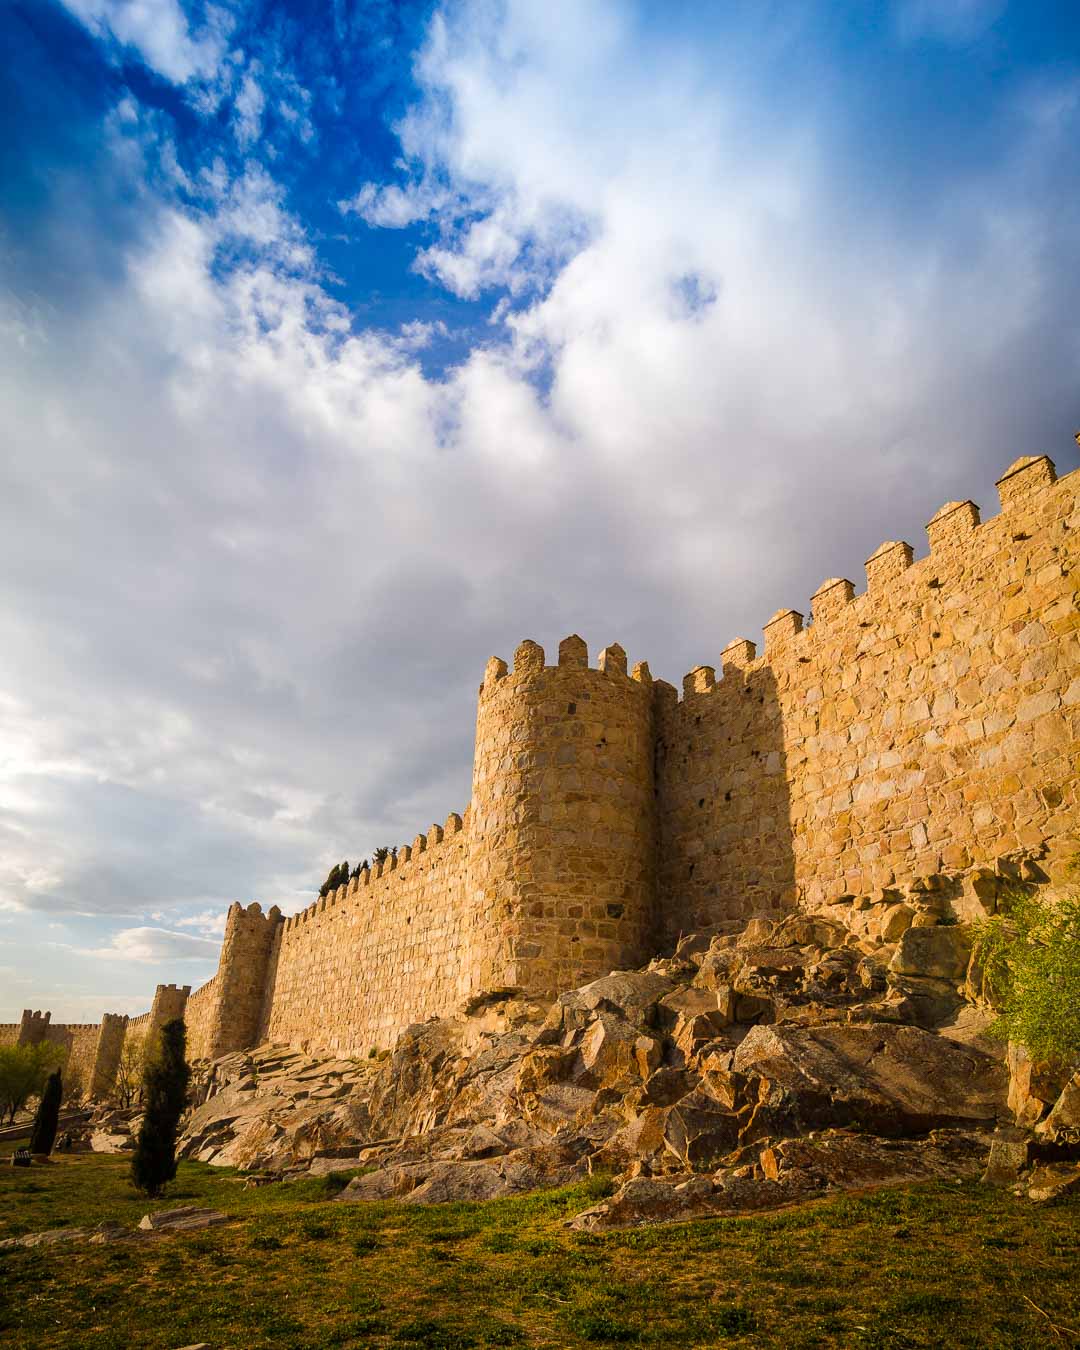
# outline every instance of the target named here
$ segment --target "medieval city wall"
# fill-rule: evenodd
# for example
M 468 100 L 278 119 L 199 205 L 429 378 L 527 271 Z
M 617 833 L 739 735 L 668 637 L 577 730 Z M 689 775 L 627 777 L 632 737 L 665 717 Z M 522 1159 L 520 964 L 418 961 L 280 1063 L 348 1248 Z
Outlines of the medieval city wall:
M 278 925 L 270 957 L 261 1030 L 266 1039 L 354 1054 L 366 1054 L 371 1047 L 385 1048 L 407 1024 L 450 1011 L 470 988 L 481 986 L 495 973 L 486 944 L 467 932 L 464 893 L 469 824 L 453 814 L 444 827 L 435 826 L 388 860 Z
M 930 554 L 916 563 L 906 542 L 884 543 L 867 562 L 867 590 L 858 597 L 847 579 L 825 581 L 812 598 L 810 626 L 796 611 L 782 611 L 766 626 L 763 658 L 743 638 L 729 645 L 721 656 L 722 678 L 703 666 L 687 675 L 681 702 L 670 686 L 658 693 L 658 753 L 661 808 L 661 911 L 667 936 L 759 912 L 799 905 L 812 908 L 846 893 L 856 895 L 943 871 L 956 874 L 1025 848 L 1059 859 L 1078 846 L 1077 768 L 1080 757 L 1080 622 L 1077 563 L 1079 471 L 1055 483 L 1049 459 L 1021 459 L 999 483 L 1002 511 L 983 523 L 973 502 L 949 503 L 928 524 Z
M 610 645 L 591 668 L 582 638 L 566 638 L 553 666 L 531 640 L 519 645 L 511 668 L 493 656 L 479 691 L 471 806 L 292 918 L 235 903 L 229 910 L 218 972 L 202 989 L 159 985 L 151 1012 L 132 1020 L 106 1016 L 91 1076 L 100 1083 L 125 1036 L 144 1037 L 169 1017 L 186 1016 L 190 1056 L 211 1058 L 267 1040 L 351 1055 L 388 1047 L 410 1022 L 451 1013 L 471 997 L 511 987 L 547 996 L 615 969 L 636 966 L 679 934 L 916 881 L 945 871 L 954 876 L 1022 852 L 1050 873 L 1080 846 L 1080 612 L 1076 541 L 1080 528 L 1080 470 L 1058 481 L 1048 458 L 1019 459 L 998 483 L 1002 510 L 984 522 L 973 502 L 947 503 L 928 524 L 929 554 L 917 562 L 905 541 L 883 543 L 866 563 L 866 591 L 835 577 L 814 592 L 809 623 L 795 610 L 782 610 L 766 625 L 763 656 L 746 638 L 727 644 L 716 669 L 699 665 L 684 679 L 682 694 Z M 26 1012 L 19 1027 L 0 1027 L 0 1043 L 68 1034 L 79 1064 L 86 1058 L 93 1028 L 49 1029 L 49 1014 Z
M 210 1057 L 212 1030 L 219 1012 L 218 982 L 216 974 L 211 980 L 193 992 L 188 998 L 184 1015 L 188 1054 L 191 1059 Z

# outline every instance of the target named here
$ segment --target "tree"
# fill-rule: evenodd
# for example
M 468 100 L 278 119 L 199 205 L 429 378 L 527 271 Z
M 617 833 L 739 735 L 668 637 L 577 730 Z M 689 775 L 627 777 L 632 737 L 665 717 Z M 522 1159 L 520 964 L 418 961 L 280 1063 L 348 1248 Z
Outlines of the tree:
M 373 855 L 373 861 L 376 866 L 387 861 L 391 854 L 391 850 L 387 847 L 379 847 L 374 850 Z
M 350 877 L 349 864 L 347 859 L 332 868 L 319 891 L 320 898 L 324 898 L 339 887 L 348 883 Z
M 129 1109 L 134 1103 L 140 1091 L 143 1069 L 143 1039 L 136 1036 L 125 1036 L 119 1057 L 114 1087 L 114 1093 L 120 1106 L 124 1109 Z
M 9 1125 L 30 1098 L 41 1093 L 50 1072 L 64 1062 L 67 1054 L 62 1047 L 49 1042 L 41 1042 L 35 1045 L 12 1045 L 0 1047 L 0 1117 L 6 1114 Z
M 983 968 L 986 987 L 991 990 L 999 1015 L 995 1030 L 1024 1046 L 1033 1058 L 1068 1065 L 1080 1055 L 1080 894 L 1075 891 L 1054 897 L 1042 897 L 1018 888 L 1001 898 L 998 914 L 978 925 L 974 951 Z
M 190 1072 L 185 1056 L 185 1026 L 183 1020 L 175 1019 L 162 1027 L 156 1052 L 146 1059 L 143 1080 L 143 1097 L 145 1109 L 132 1162 L 131 1175 L 136 1187 L 152 1198 L 161 1195 L 166 1185 L 176 1174 L 175 1145 L 178 1125 L 185 1105 Z
M 55 1141 L 62 1095 L 62 1083 L 60 1069 L 55 1069 L 48 1077 L 40 1097 L 30 1137 L 30 1153 L 50 1155 Z

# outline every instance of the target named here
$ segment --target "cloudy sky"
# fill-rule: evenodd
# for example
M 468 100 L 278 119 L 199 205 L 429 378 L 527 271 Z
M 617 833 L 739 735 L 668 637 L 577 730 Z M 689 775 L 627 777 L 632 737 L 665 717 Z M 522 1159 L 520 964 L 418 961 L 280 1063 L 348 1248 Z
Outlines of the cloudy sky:
M 1019 453 L 1048 452 L 1070 470 L 1080 402 L 1080 8 L 1034 0 L 663 0 L 0 0 L 0 1014 L 7 1021 L 31 1004 L 67 1021 L 147 1008 L 156 981 L 202 982 L 214 971 L 223 910 L 233 898 L 302 908 L 334 861 L 411 837 L 468 800 L 475 693 L 486 659 L 530 636 L 549 646 L 576 630 L 596 649 L 613 640 L 674 682 L 836 575 L 863 582 L 862 562 L 883 539 L 905 537 L 923 551 L 925 522 L 944 500 L 972 496 L 992 513 L 995 477 Z

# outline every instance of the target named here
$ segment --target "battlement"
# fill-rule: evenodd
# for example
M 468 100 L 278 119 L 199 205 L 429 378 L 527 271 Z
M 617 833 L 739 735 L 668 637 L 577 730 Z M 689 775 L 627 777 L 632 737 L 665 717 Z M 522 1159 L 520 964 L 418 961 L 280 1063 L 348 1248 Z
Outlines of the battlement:
M 894 616 L 898 586 L 913 606 L 922 603 L 921 587 L 939 592 L 963 573 L 971 551 L 995 552 L 1008 536 L 1015 543 L 1031 542 L 1030 532 L 1051 524 L 1046 511 L 1057 487 L 1075 493 L 1077 471 L 1059 481 L 1053 461 L 1045 455 L 1017 458 L 997 482 L 1001 506 L 999 514 L 982 521 L 979 507 L 971 501 L 945 503 L 926 525 L 930 551 L 917 561 L 912 546 L 905 541 L 885 541 L 865 562 L 866 589 L 859 594 L 847 578 L 831 578 L 821 583 L 810 599 L 811 622 L 807 624 L 802 610 L 779 609 L 764 626 L 764 654 L 758 658 L 756 643 L 743 637 L 732 640 L 721 654 L 721 672 L 741 675 L 755 665 L 809 662 L 811 650 L 832 642 L 837 625 L 854 622 L 870 630 L 878 614 Z M 697 666 L 683 678 L 682 697 L 710 693 L 718 684 L 713 666 Z M 1019 512 L 1026 516 L 1020 534 L 1013 538 L 1012 527 Z
M 576 633 L 560 641 L 557 665 L 546 665 L 544 648 L 531 639 L 525 639 L 515 650 L 512 669 L 502 658 L 494 656 L 489 659 L 479 691 L 481 699 L 495 691 L 501 682 L 508 679 L 513 681 L 561 671 L 590 669 L 587 644 Z M 617 642 L 601 649 L 595 670 L 610 677 L 621 677 L 643 685 L 651 685 L 652 680 L 647 662 L 636 663 L 628 675 L 626 652 Z
M 722 928 L 745 917 L 809 908 L 945 871 L 959 875 L 1021 850 L 1049 872 L 1080 846 L 1080 606 L 1077 587 L 1080 471 L 1059 477 L 1044 454 L 1017 459 L 998 480 L 1000 511 L 986 520 L 971 500 L 948 502 L 928 519 L 925 557 L 904 540 L 886 540 L 866 559 L 864 590 L 845 575 L 826 578 L 801 609 L 781 608 L 764 625 L 762 642 L 739 636 L 686 674 L 679 690 L 610 642 L 591 665 L 588 646 L 577 633 L 560 641 L 554 665 L 534 640 L 520 642 L 510 663 L 491 656 L 479 685 L 471 801 L 297 914 L 231 904 L 217 973 L 202 987 L 159 985 L 151 1013 L 102 1028 L 99 1043 L 118 1055 L 118 1036 L 150 1035 L 166 1016 L 185 1016 L 192 1054 L 212 1057 L 265 1040 L 353 1055 L 389 1046 L 403 1028 L 496 989 L 521 988 L 539 998 L 643 961 L 683 932 Z M 48 1014 L 28 1012 L 8 1035 L 89 1037 L 77 1028 L 48 1030 Z

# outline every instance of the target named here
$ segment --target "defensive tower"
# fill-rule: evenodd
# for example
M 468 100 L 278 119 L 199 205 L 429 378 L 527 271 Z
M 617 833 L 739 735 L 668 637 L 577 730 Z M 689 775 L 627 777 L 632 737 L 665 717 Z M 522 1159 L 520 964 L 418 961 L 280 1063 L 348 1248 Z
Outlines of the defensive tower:
M 597 669 L 589 669 L 586 643 L 575 635 L 562 640 L 557 666 L 545 666 L 543 648 L 529 640 L 517 647 L 512 672 L 500 658 L 490 660 L 480 692 L 474 761 L 468 889 L 471 907 L 502 933 L 503 983 L 547 993 L 641 961 L 648 954 L 655 924 L 656 810 L 653 777 L 652 685 L 647 666 L 640 664 L 628 677 L 624 650 L 615 644 L 601 652 Z

